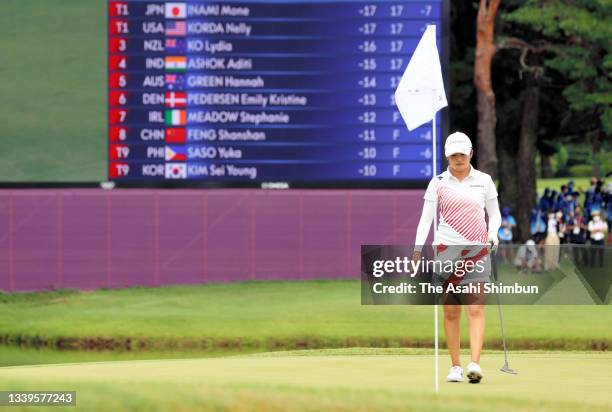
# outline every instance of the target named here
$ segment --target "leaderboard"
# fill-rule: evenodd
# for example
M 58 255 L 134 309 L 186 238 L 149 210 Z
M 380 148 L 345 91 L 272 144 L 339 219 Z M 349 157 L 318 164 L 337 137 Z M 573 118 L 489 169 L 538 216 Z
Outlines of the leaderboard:
M 156 181 L 180 180 L 258 184 L 264 182 L 358 182 L 430 180 L 432 173 L 432 126 L 426 125 L 412 132 L 408 131 L 395 105 L 393 93 L 427 24 L 437 24 L 439 36 L 444 34 L 442 1 L 210 1 L 191 0 L 182 2 L 108 0 L 109 68 L 109 179 L 115 181 Z

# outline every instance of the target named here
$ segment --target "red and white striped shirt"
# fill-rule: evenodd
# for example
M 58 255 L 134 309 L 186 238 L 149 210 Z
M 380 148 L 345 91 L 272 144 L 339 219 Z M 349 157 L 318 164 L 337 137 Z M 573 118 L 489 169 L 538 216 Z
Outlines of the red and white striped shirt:
M 454 177 L 448 170 L 433 178 L 430 182 L 424 196 L 425 200 L 437 202 L 440 214 L 439 224 L 434 237 L 434 244 L 457 245 L 482 244 L 486 243 L 488 235 L 487 224 L 485 217 L 485 208 L 486 202 L 498 196 L 495 185 L 490 175 L 479 171 L 472 166 L 469 175 L 461 181 Z

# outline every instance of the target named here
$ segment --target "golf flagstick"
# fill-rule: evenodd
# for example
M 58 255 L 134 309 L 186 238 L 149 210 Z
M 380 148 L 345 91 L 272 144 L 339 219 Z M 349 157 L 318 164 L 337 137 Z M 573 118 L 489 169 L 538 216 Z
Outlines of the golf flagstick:
M 439 333 L 438 318 L 439 314 L 437 297 L 437 293 L 434 297 L 434 345 L 435 391 L 437 394 L 439 391 Z M 434 110 L 432 122 L 432 154 L 432 176 L 435 176 L 437 172 L 437 167 L 436 136 L 436 111 Z M 435 206 L 434 221 L 433 223 L 434 237 L 437 230 L 437 201 Z M 435 93 L 432 92 L 432 99 L 435 100 Z M 436 252 L 434 247 L 434 257 Z
M 395 102 L 410 132 L 432 121 L 433 170 L 426 171 L 427 169 L 421 171 L 425 176 L 433 178 L 437 173 L 436 128 L 436 113 L 448 105 L 444 89 L 444 85 L 440 61 L 436 41 L 436 26 L 428 24 L 411 58 L 394 94 Z M 434 346 L 435 392 L 439 392 L 439 366 L 438 305 L 436 296 L 434 303 Z M 437 229 L 437 203 L 436 201 L 434 217 L 434 236 Z M 431 98 L 431 105 L 429 108 L 426 100 Z

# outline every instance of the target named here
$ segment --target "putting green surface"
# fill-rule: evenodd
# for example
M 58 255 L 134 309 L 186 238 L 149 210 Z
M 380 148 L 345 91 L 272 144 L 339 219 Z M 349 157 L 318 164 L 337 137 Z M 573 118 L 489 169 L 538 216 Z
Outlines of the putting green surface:
M 281 352 L 217 358 L 143 361 L 129 361 L 10 367 L 0 368 L 0 390 L 77 390 L 77 409 L 92 411 L 105 410 L 173 410 L 177 411 L 202 410 L 260 411 L 269 410 L 309 411 L 322 410 L 471 410 L 539 410 L 571 411 L 582 410 L 612 410 L 612 376 L 612 355 L 608 353 L 563 352 L 516 352 L 511 355 L 511 366 L 519 370 L 519 375 L 510 375 L 498 371 L 504 360 L 502 352 L 486 352 L 481 362 L 486 377 L 480 385 L 444 382 L 448 360 L 446 354 L 441 357 L 441 389 L 437 396 L 433 390 L 433 357 L 431 351 L 398 349 L 353 349 Z

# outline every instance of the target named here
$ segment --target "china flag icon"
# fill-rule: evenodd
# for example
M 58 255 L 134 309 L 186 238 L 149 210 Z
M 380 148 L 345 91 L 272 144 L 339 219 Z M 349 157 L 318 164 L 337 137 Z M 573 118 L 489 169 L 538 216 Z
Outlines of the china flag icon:
M 186 143 L 187 137 L 187 133 L 185 128 L 167 128 L 165 131 L 165 141 L 168 143 Z

